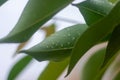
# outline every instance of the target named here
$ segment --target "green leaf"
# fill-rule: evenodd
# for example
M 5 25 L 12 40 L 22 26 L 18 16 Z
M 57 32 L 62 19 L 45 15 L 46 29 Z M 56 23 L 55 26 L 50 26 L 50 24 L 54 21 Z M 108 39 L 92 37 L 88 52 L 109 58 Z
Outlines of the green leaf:
M 113 3 L 115 3 L 119 0 L 107 0 Z
M 111 3 L 106 0 L 88 0 L 83 2 L 82 2 L 78 4 L 77 5 L 77 6 L 82 14 L 85 20 L 88 25 L 92 25 L 93 24 L 107 15 L 111 10 L 113 6 Z
M 120 49 L 120 45 L 117 44 L 120 44 L 120 23 L 119 26 L 118 24 L 112 33 L 110 40 L 109 40 L 107 48 L 106 53 L 104 64 L 106 64 L 110 59 L 110 57 L 111 59 L 113 55 L 114 56 Z
M 114 78 L 114 80 L 120 80 L 120 71 L 119 71 Z
M 120 56 L 118 51 L 118 56 L 117 54 L 116 58 L 110 65 L 104 74 L 103 79 L 102 80 L 119 80 L 120 79 L 120 77 L 118 77 L 120 74 Z M 119 79 L 118 79 L 118 78 L 119 78 Z
M 79 36 L 87 29 L 87 25 L 83 24 L 77 24 L 79 25 L 75 25 L 64 29 L 55 33 L 49 37 L 48 37 L 40 43 L 31 48 L 27 50 L 23 50 L 19 52 L 23 52 L 30 55 L 35 58 L 39 61 L 48 60 L 53 60 L 57 61 L 55 60 L 60 60 L 65 58 L 71 55 L 70 54 L 70 53 L 76 40 L 77 38 L 78 40 L 78 36 Z
M 49 63 L 46 68 L 45 68 L 40 76 L 39 76 L 38 80 L 57 80 L 60 75 L 61 75 L 68 65 L 69 61 L 69 59 L 66 59 L 60 62 L 51 62 L 53 61 L 49 62 Z
M 29 56 L 26 56 L 24 57 L 17 62 L 11 69 L 7 78 L 7 80 L 15 80 L 15 79 L 22 71 L 31 61 L 33 59 Z
M 7 1 L 9 0 L 0 0 L 0 7 L 2 5 Z
M 84 64 L 83 65 L 82 72 L 81 70 L 80 80 L 95 80 L 95 78 L 100 69 L 101 66 L 104 61 L 105 52 L 105 48 L 103 48 L 93 53 L 87 58 L 84 60 L 86 60 Z
M 117 25 L 120 23 L 120 1 L 119 1 L 108 15 L 104 18 L 88 28 L 79 38 L 76 43 L 72 51 L 72 53 L 69 67 L 68 71 L 68 75 L 69 74 L 76 64 L 81 57 L 93 46 L 98 43 L 107 35 L 111 32 L 113 31 L 113 30 L 116 26 Z
M 18 43 L 27 41 L 39 28 L 42 25 L 55 15 L 55 14 L 64 8 L 70 3 L 73 1 L 71 0 L 29 0 L 18 22 L 11 32 L 5 37 L 0 40 L 0 43 Z

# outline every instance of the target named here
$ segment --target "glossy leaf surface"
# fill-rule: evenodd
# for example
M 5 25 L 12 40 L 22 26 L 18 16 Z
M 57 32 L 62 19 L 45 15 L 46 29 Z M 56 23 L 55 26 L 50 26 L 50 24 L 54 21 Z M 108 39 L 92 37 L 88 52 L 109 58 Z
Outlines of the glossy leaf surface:
M 117 25 L 120 23 L 120 17 L 119 13 L 120 15 L 120 9 L 119 11 L 120 7 L 120 1 L 119 1 L 108 15 L 104 18 L 98 22 L 91 26 L 80 36 L 75 45 L 75 46 L 72 51 L 72 54 L 69 68 L 68 73 L 69 74 L 74 67 L 78 61 L 91 47 L 100 42 L 100 40 L 101 40 L 107 35 L 111 32 L 113 31 L 113 30 L 116 26 Z
M 88 0 L 83 2 L 82 2 L 78 4 L 77 5 L 77 6 L 82 14 L 87 24 L 90 25 L 94 24 L 96 22 L 107 15 L 111 10 L 113 6 L 111 3 L 106 0 Z
M 87 28 L 88 27 L 84 24 L 77 24 L 79 25 L 75 25 L 64 29 L 55 33 L 49 37 L 48 37 L 40 43 L 31 48 L 27 50 L 24 50 L 20 51 L 30 55 L 35 58 L 39 61 L 48 60 L 60 60 L 65 58 L 69 56 L 70 56 L 71 49 L 73 48 L 74 44 L 78 38 Z
M 15 80 L 15 79 L 21 72 L 31 61 L 33 59 L 29 56 L 26 56 L 24 57 L 17 62 L 12 68 L 9 73 L 7 80 Z
M 29 0 L 18 22 L 11 32 L 5 37 L 0 40 L 0 43 L 18 43 L 27 41 L 39 28 L 42 25 L 46 22 L 51 18 L 58 12 L 62 9 L 66 7 L 68 4 L 72 2 L 72 0 Z
M 65 59 L 65 60 L 58 62 L 53 62 L 51 61 L 43 71 L 39 78 L 37 79 L 40 80 L 57 80 L 60 75 L 61 75 L 68 65 L 69 61 L 69 59 Z M 49 74 L 49 75 L 48 76 L 48 74 Z

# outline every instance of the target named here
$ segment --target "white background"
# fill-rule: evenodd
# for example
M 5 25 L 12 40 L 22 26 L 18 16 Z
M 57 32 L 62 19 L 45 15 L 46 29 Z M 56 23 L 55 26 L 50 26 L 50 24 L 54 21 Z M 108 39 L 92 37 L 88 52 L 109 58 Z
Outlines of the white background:
M 5 4 L 0 7 L 0 38 L 1 38 L 7 35 L 15 25 L 18 20 L 23 9 L 28 0 L 9 0 L 9 1 L 5 3 Z M 17 56 L 13 57 L 13 55 L 15 51 L 17 46 L 19 45 L 17 44 L 0 44 L 0 80 L 6 80 L 6 78 L 11 67 L 17 60 L 21 58 L 24 54 L 18 54 Z M 42 71 L 47 63 L 48 62 L 37 62 L 35 59 L 34 62 L 30 64 L 30 66 L 26 68 L 28 69 L 24 71 L 23 74 L 22 74 L 15 80 L 36 80 L 41 71 Z M 83 17 L 81 16 L 79 11 L 78 8 L 77 8 L 73 6 L 69 5 L 69 6 L 57 14 L 56 17 L 60 17 L 68 19 L 71 19 L 78 22 L 79 23 L 84 23 Z M 34 36 L 33 37 L 32 41 L 30 43 L 26 48 L 28 48 L 34 45 L 43 40 L 44 36 L 44 32 L 42 31 L 40 32 L 36 32 Z M 60 20 L 56 21 L 56 25 L 58 26 L 57 30 L 59 30 L 63 28 L 74 24 L 72 23 L 65 22 L 63 21 L 58 21 Z M 76 2 L 83 1 L 81 0 L 76 0 Z

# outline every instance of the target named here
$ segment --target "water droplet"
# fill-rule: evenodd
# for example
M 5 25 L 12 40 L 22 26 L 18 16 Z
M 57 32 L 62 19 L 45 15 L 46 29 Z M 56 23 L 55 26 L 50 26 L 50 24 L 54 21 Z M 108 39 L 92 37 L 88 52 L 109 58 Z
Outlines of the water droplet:
M 68 31 L 71 29 L 67 28 L 67 32 Z
M 78 32 L 78 36 L 79 35 L 82 33 Z
M 72 40 L 75 40 L 75 37 L 72 37 Z
M 52 42 L 53 45 L 56 43 Z
M 71 34 L 68 34 L 68 36 L 71 36 Z
M 49 46 L 45 46 L 48 48 L 49 48 Z
M 53 48 L 53 46 L 50 47 Z
M 68 46 L 70 43 L 71 42 L 67 42 Z
M 57 46 L 57 44 L 54 45 Z
M 66 37 L 66 35 L 62 35 L 65 37 Z
M 61 44 L 61 47 L 63 47 L 63 44 Z

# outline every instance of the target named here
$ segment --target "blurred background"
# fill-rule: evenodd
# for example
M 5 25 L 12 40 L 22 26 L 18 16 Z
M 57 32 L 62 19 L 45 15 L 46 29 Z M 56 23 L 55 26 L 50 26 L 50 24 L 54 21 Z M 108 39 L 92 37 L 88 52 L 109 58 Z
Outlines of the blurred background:
M 15 25 L 19 18 L 21 13 L 25 6 L 28 0 L 10 0 L 5 3 L 5 4 L 0 7 L 0 38 L 1 38 L 7 35 L 12 29 Z M 66 27 L 79 23 L 85 23 L 84 20 L 79 11 L 75 6 L 70 5 L 60 12 L 44 25 L 42 26 L 47 26 L 54 23 L 56 26 L 56 31 L 58 31 Z M 20 59 L 24 56 L 26 55 L 24 54 L 19 54 L 15 55 L 16 50 L 19 44 L 0 44 L 0 62 L 0 80 L 6 80 L 6 78 L 10 70 L 13 65 L 14 64 Z M 25 71 L 21 72 L 23 73 L 15 80 L 37 80 L 38 76 L 43 69 L 44 69 L 48 62 L 47 61 L 41 62 L 39 62 L 35 60 L 33 60 L 31 64 L 27 67 Z M 33 36 L 29 42 L 24 48 L 27 49 L 42 41 L 45 37 L 45 31 L 43 30 L 38 30 Z M 74 3 L 77 3 L 82 1 L 84 0 L 75 0 Z M 62 78 L 66 75 L 64 75 L 58 80 L 65 80 Z

